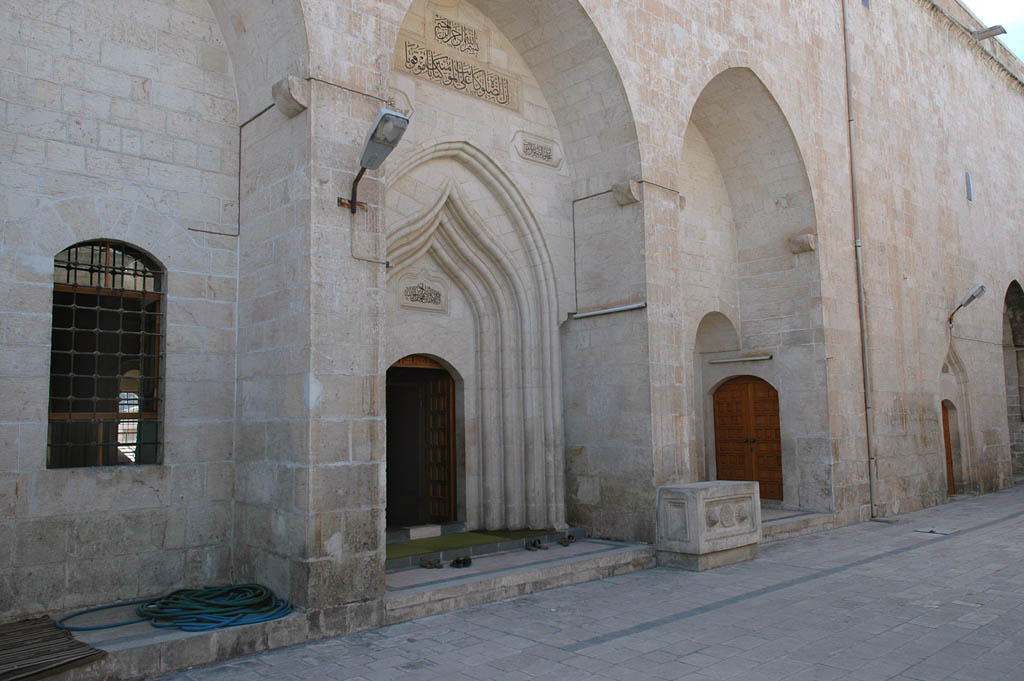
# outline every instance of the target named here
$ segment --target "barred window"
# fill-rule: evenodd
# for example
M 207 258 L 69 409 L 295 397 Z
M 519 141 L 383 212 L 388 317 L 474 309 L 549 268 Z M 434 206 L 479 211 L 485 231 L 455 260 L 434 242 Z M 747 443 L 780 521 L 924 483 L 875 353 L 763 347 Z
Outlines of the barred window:
M 54 259 L 54 279 L 47 467 L 56 468 L 160 463 L 161 457 L 161 378 L 164 326 L 163 314 L 164 274 L 157 262 L 130 245 L 106 241 L 88 241 L 67 248 Z

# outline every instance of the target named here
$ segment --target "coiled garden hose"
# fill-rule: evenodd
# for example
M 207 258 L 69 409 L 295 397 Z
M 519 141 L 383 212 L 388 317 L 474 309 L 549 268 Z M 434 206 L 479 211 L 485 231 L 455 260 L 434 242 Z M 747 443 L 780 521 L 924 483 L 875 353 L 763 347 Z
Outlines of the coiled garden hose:
M 155 627 L 172 627 L 194 632 L 268 621 L 283 617 L 291 611 L 292 607 L 288 601 L 276 598 L 271 590 L 259 584 L 243 584 L 239 585 L 178 590 L 167 595 L 152 599 L 143 599 L 122 604 L 99 606 L 68 615 L 57 622 L 59 628 L 74 631 L 99 630 L 148 621 Z M 136 604 L 137 619 L 107 624 L 90 626 L 73 626 L 65 624 L 69 620 L 89 613 Z

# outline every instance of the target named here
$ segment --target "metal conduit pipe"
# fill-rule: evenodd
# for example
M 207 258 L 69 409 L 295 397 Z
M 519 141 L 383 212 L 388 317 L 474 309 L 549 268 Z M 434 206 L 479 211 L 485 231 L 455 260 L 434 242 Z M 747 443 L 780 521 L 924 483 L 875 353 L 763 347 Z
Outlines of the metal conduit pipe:
M 609 314 L 647 308 L 647 302 L 637 303 L 624 305 L 602 309 L 586 312 L 572 314 L 572 319 L 580 319 Z
M 863 267 L 861 232 L 856 176 L 854 119 L 853 112 L 850 55 L 850 33 L 847 0 L 841 0 L 843 31 L 843 39 L 848 127 L 849 168 L 851 192 L 851 205 L 855 254 L 863 387 L 864 388 L 865 426 L 871 518 L 877 518 L 876 492 L 877 464 L 874 453 L 874 441 L 872 409 L 872 385 L 870 369 Z

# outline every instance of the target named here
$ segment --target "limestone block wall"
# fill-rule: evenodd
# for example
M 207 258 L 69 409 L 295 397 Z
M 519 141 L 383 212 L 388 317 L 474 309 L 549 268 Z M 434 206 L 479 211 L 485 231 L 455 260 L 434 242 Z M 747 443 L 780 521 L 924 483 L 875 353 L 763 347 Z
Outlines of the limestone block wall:
M 795 465 L 799 482 L 816 490 L 809 505 L 830 509 L 834 490 L 829 474 L 841 452 L 861 457 L 861 468 L 867 470 L 856 430 L 831 428 L 833 411 L 854 422 L 857 415 L 858 367 L 826 381 L 826 348 L 833 342 L 846 363 L 857 363 L 856 335 L 841 337 L 824 332 L 834 321 L 855 322 L 856 304 L 849 236 L 838 232 L 838 225 L 849 224 L 848 197 L 842 193 L 845 151 L 841 136 L 845 124 L 841 98 L 842 77 L 841 20 L 837 2 L 776 6 L 732 3 L 712 8 L 697 2 L 648 3 L 642 12 L 621 14 L 615 2 L 584 3 L 620 67 L 637 119 L 647 187 L 656 184 L 681 197 L 675 216 L 670 216 L 667 199 L 650 211 L 679 235 L 676 240 L 648 224 L 645 258 L 649 296 L 664 305 L 665 345 L 651 351 L 652 357 L 672 358 L 668 366 L 659 363 L 658 375 L 681 376 L 684 387 L 660 423 L 672 423 L 667 441 L 676 443 L 655 459 L 658 473 L 681 482 L 703 479 L 708 473 L 707 449 L 714 444 L 704 440 L 705 392 L 693 352 L 698 325 L 708 312 L 718 310 L 734 316 L 737 329 L 747 333 L 740 316 L 737 249 L 750 251 L 751 242 L 725 244 L 735 202 L 774 214 L 790 191 L 767 182 L 763 197 L 732 197 L 723 179 L 708 178 L 713 187 L 703 187 L 687 154 L 701 154 L 689 144 L 697 100 L 714 77 L 730 69 L 746 69 L 759 79 L 776 103 L 805 167 L 807 185 L 801 197 L 804 214 L 813 214 L 818 229 L 827 224 L 829 240 L 813 254 L 783 254 L 801 265 L 796 273 L 786 265 L 779 290 L 766 290 L 763 272 L 749 269 L 760 256 L 745 257 L 749 275 L 747 305 L 752 323 L 747 340 L 751 349 L 756 345 L 773 345 L 777 359 L 782 348 L 792 345 L 792 356 L 783 359 L 779 374 L 793 380 L 802 397 L 792 404 L 809 402 L 818 413 L 803 434 L 811 435 L 802 459 L 813 463 L 815 474 L 807 476 Z M 701 113 L 711 125 L 720 125 L 726 138 L 735 131 L 738 116 L 727 106 L 718 105 Z M 805 231 L 815 225 L 797 219 L 769 227 L 776 233 Z M 757 312 L 752 306 L 771 294 L 777 296 L 776 309 Z M 657 262 L 659 252 L 678 252 L 682 267 Z M 673 402 L 666 394 L 654 398 L 654 409 Z M 805 380 L 791 375 L 791 367 L 810 371 Z M 796 303 L 807 307 L 787 313 L 779 306 Z M 704 139 L 704 157 L 716 156 Z M 831 280 L 814 289 L 827 271 Z M 682 423 L 667 416 L 678 409 Z M 777 165 L 763 176 L 780 172 Z
M 867 496 L 865 437 L 845 127 L 841 3 L 812 3 L 773 8 L 731 5 L 727 13 L 708 12 L 684 1 L 657 5 L 658 27 L 631 16 L 624 20 L 612 3 L 593 2 L 586 6 L 627 78 L 625 84 L 637 115 L 645 178 L 673 188 L 683 132 L 672 115 L 689 110 L 704 84 L 727 67 L 749 67 L 765 84 L 786 117 L 804 157 L 819 233 L 818 248 L 823 346 L 814 359 L 827 365 L 827 387 L 818 379 L 812 388 L 824 391 L 828 413 L 827 446 L 816 448 L 809 456 L 833 469 L 832 491 L 836 509 L 850 518 L 865 517 Z M 996 66 L 934 12 L 930 3 L 914 2 L 895 10 L 853 4 L 854 101 L 861 116 L 877 116 L 876 124 L 858 132 L 859 144 L 870 146 L 868 170 L 861 169 L 859 184 L 873 185 L 861 202 L 875 231 L 909 215 L 913 224 L 945 225 L 952 221 L 932 199 L 945 196 L 931 177 L 940 154 L 967 130 L 988 129 L 986 125 L 934 106 L 939 101 L 961 102 L 959 91 L 975 92 L 970 101 L 1007 101 L 1007 109 L 992 115 L 997 126 L 1020 117 L 1015 91 Z M 881 349 L 872 373 L 884 377 L 887 395 L 874 401 L 881 448 L 888 451 L 890 465 L 930 472 L 886 472 L 889 478 L 910 477 L 890 487 L 890 500 L 912 498 L 938 500 L 939 435 L 935 426 L 937 373 L 909 370 L 915 375 L 892 391 L 891 380 L 928 355 L 934 368 L 941 365 L 950 344 L 923 332 L 918 319 L 933 301 L 889 296 L 892 287 L 918 286 L 921 279 L 937 279 L 958 269 L 939 259 L 964 248 L 970 253 L 952 262 L 1007 263 L 998 289 L 1004 290 L 1020 256 L 1016 239 L 1000 254 L 981 245 L 1002 243 L 1013 233 L 1007 219 L 986 214 L 987 241 L 959 234 L 935 237 L 925 250 L 912 241 L 875 233 L 874 251 L 865 251 L 877 281 L 888 285 L 869 289 L 871 346 Z M 997 183 L 1013 176 L 1012 145 L 981 161 L 977 152 L 970 157 Z M 992 456 L 999 456 L 1000 409 L 986 411 L 987 426 L 973 430 Z M 880 84 L 901 80 L 894 73 L 894 55 L 913 55 L 913 88 L 882 90 Z M 908 325 L 924 343 L 892 359 L 890 332 Z M 901 414 L 913 414 L 927 402 L 932 425 L 904 433 Z M 978 387 L 971 378 L 973 400 L 1004 388 L 998 380 Z M 948 313 L 958 295 L 944 291 L 934 319 Z M 944 135 L 936 136 L 936 117 L 953 116 Z M 899 252 L 908 264 L 894 279 L 893 256 Z M 904 116 L 902 109 L 912 112 L 928 102 L 928 117 Z M 957 66 L 940 57 L 938 71 L 929 55 L 949 53 Z M 910 22 L 915 31 L 894 33 L 899 21 Z M 902 203 L 895 203 L 894 186 L 906 186 Z M 671 26 L 693 26 L 693 31 L 677 30 L 668 35 Z M 893 418 L 878 414 L 880 400 Z M 963 168 L 955 174 L 962 194 Z M 793 42 L 793 36 L 813 36 L 813 40 Z M 965 276 L 958 285 L 963 292 L 970 287 Z M 687 324 L 695 326 L 701 316 L 688 316 Z M 891 420 L 896 426 L 882 426 L 877 419 Z M 671 72 L 651 65 L 673 64 Z M 911 337 L 898 333 L 901 344 Z M 812 315 L 808 329 L 818 324 Z
M 26 2 L 7 5 L 0 16 L 0 93 L 4 112 L 0 122 L 0 282 L 0 523 L 0 619 L 138 597 L 192 584 L 223 582 L 230 579 L 234 342 L 237 260 L 237 139 L 235 91 L 228 54 L 216 19 L 206 3 L 95 2 Z M 167 271 L 162 465 L 46 470 L 53 257 L 75 242 L 101 238 L 126 242 L 151 254 Z
M 305 79 L 309 74 L 310 51 L 307 36 L 307 21 L 302 2 L 276 2 L 272 0 L 206 0 L 210 5 L 223 34 L 225 44 L 231 57 L 231 68 L 235 78 L 238 101 L 238 123 L 245 123 L 270 104 L 270 94 L 273 84 L 288 75 Z M 190 0 L 190 4 L 201 4 L 203 0 Z
M 963 395 L 956 407 L 964 453 L 964 468 L 954 473 L 958 486 L 985 491 L 1011 484 L 1002 354 L 1004 293 L 1022 269 L 1020 234 L 1021 196 L 1015 189 L 1022 134 L 1020 123 L 1024 102 L 1020 81 L 987 57 L 986 51 L 928 2 L 856 7 L 851 14 L 853 38 L 851 50 L 861 206 L 865 233 L 865 266 L 879 467 L 880 511 L 894 514 L 942 501 L 946 482 L 939 400 L 940 369 L 945 361 L 957 372 Z M 983 283 L 993 292 L 957 313 L 952 330 L 946 323 L 947 316 L 975 283 Z M 900 86 L 881 87 L 882 80 L 892 83 L 893 54 L 901 56 Z M 973 200 L 968 200 L 965 173 L 972 175 Z
M 274 107 L 246 125 L 242 132 L 242 211 L 239 270 L 237 396 L 238 401 L 235 461 L 234 554 L 236 578 L 261 582 L 302 604 L 305 593 L 305 579 L 299 563 L 307 550 L 310 440 L 308 420 L 309 371 L 310 221 L 309 194 L 309 113 L 288 119 Z
M 329 611 L 324 625 L 342 629 L 370 626 L 382 617 L 385 500 L 384 455 L 385 368 L 383 354 L 384 275 L 383 254 L 383 195 L 379 173 L 368 174 L 359 187 L 359 199 L 369 206 L 355 216 L 337 206 L 338 197 L 349 197 L 363 142 L 382 101 L 326 84 L 316 84 L 311 132 L 312 152 L 310 174 L 312 185 L 309 222 L 312 253 L 310 268 L 310 360 L 308 382 L 310 445 L 308 467 L 302 473 L 308 477 L 306 520 L 308 548 L 301 561 L 308 601 Z
M 651 510 L 654 490 L 650 483 L 654 475 L 651 447 L 651 396 L 646 313 L 643 309 L 572 321 L 562 327 L 563 371 L 566 377 L 565 398 L 567 507 L 570 523 L 588 527 L 595 536 L 653 541 L 655 526 Z
M 504 351 L 526 359 L 503 376 L 531 411 L 519 426 L 543 451 L 521 475 L 534 492 L 512 515 L 528 524 L 569 519 L 609 538 L 653 538 L 653 488 L 709 477 L 708 390 L 719 379 L 699 356 L 698 327 L 710 312 L 730 319 L 742 349 L 773 349 L 772 382 L 793 382 L 791 432 L 800 507 L 837 511 L 848 522 L 867 517 L 867 454 L 853 247 L 841 3 L 569 0 L 389 2 L 374 0 L 32 1 L 8 5 L 0 16 L 0 288 L 0 547 L 0 618 L 138 596 L 188 584 L 256 578 L 304 605 L 329 608 L 323 625 L 334 631 L 373 624 L 382 618 L 386 368 L 418 333 L 461 374 L 478 371 L 495 319 L 518 325 Z M 880 513 L 909 511 L 945 499 L 940 400 L 955 406 L 958 489 L 987 491 L 1010 485 L 1012 388 L 1003 331 L 1005 291 L 1022 276 L 1021 195 L 1017 189 L 1024 138 L 1021 64 L 993 41 L 979 45 L 964 34 L 974 20 L 955 0 L 849 3 L 858 190 L 863 233 Z M 126 241 L 152 254 L 168 271 L 163 464 L 143 467 L 46 470 L 45 459 L 53 255 L 77 241 L 102 237 Z M 443 330 L 395 305 L 385 263 L 395 228 L 452 195 L 465 197 L 432 215 L 482 224 L 480 253 L 501 253 L 515 314 L 475 317 L 471 343 L 448 340 L 470 331 L 466 310 L 479 301 L 466 285 L 452 297 L 456 320 Z M 486 29 L 490 70 L 519 78 L 518 108 L 472 100 L 395 67 L 405 21 L 427 21 L 437 8 Z M 751 91 L 740 89 L 700 102 L 709 83 L 727 71 L 756 77 L 775 104 L 791 148 L 729 146 L 738 123 L 731 108 Z M 410 136 L 387 166 L 364 177 L 355 219 L 336 204 L 349 195 L 366 129 L 384 104 L 412 111 Z M 270 85 L 289 74 L 309 88 L 311 109 L 290 119 L 271 105 Z M 647 302 L 647 309 L 573 321 L 570 313 L 627 302 Z M 488 482 L 466 459 L 465 487 L 478 477 L 479 518 L 486 525 Z M 991 291 L 946 323 L 953 306 L 977 281 Z M 816 235 L 815 250 L 780 251 L 791 232 Z M 466 425 L 463 446 L 486 446 L 488 433 Z M 436 255 L 419 254 L 433 276 L 454 270 Z M 638 204 L 616 201 L 613 186 L 631 182 Z M 406 182 L 417 163 L 439 175 Z M 467 158 L 491 164 L 484 182 Z
M 686 343 L 686 319 L 678 306 L 678 296 L 685 290 L 682 243 L 685 238 L 680 223 L 680 209 L 685 207 L 686 197 L 676 190 L 646 182 L 643 187 L 644 205 L 644 260 L 648 305 L 647 311 L 650 354 L 650 396 L 652 411 L 652 438 L 651 445 L 654 487 L 680 480 L 701 480 L 704 472 L 697 469 L 687 447 L 694 425 L 687 417 L 687 368 L 689 358 L 684 350 Z
M 1006 386 L 1007 416 L 1014 475 L 1024 473 L 1024 401 L 1022 397 L 1024 386 L 1024 311 L 1024 294 L 1018 280 L 1008 286 L 1004 300 L 1003 347 L 1004 378 Z
M 581 313 L 646 302 L 649 308 L 575 320 L 571 319 L 563 325 L 563 379 L 565 387 L 566 466 L 569 519 L 572 524 L 587 526 L 596 537 L 621 538 L 635 537 L 653 541 L 654 519 L 652 514 L 655 467 L 652 439 L 654 432 L 651 372 L 650 306 L 645 265 L 645 238 L 641 230 L 652 189 L 640 184 L 632 189 L 645 201 L 621 205 L 612 191 L 579 198 L 574 203 L 574 221 L 577 244 L 575 257 L 576 309 Z

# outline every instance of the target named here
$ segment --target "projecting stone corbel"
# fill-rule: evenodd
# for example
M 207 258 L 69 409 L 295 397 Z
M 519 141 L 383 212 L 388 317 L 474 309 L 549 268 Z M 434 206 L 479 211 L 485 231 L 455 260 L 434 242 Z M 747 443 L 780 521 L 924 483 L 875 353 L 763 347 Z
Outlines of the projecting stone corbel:
M 796 234 L 789 238 L 789 248 L 792 254 L 797 254 L 816 250 L 816 235 L 812 233 Z
M 277 82 L 272 87 L 272 96 L 275 106 L 287 117 L 292 118 L 308 108 L 310 90 L 308 81 L 294 76 L 289 76 Z
M 615 199 L 620 206 L 625 206 L 637 203 L 643 200 L 643 193 L 641 181 L 631 180 L 629 181 L 613 185 L 612 190 Z

